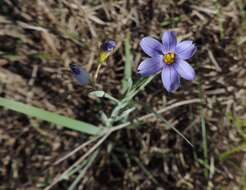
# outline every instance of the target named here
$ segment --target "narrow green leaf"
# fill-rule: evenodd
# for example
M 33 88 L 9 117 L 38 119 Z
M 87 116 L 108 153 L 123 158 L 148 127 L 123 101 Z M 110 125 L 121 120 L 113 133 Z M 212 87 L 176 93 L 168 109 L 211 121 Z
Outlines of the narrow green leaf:
M 237 153 L 245 149 L 246 147 L 246 143 L 244 143 L 240 145 L 233 148 L 232 149 L 222 153 L 219 155 L 219 159 L 222 160 L 222 161 L 230 156 L 232 156 L 232 155 Z
M 129 34 L 127 38 L 126 38 L 124 42 L 125 50 L 125 62 L 124 73 L 124 77 L 122 81 L 123 88 L 122 91 L 124 93 L 131 87 L 128 85 L 132 84 L 132 57 L 130 45 Z
M 17 54 L 6 54 L 2 55 L 2 57 L 12 62 L 17 61 L 21 59 L 24 59 L 22 58 L 24 57 Z
M 124 99 L 129 101 L 129 100 L 133 99 L 135 95 L 136 95 L 148 85 L 154 78 L 157 74 L 160 74 L 158 73 L 154 75 L 149 77 L 143 77 L 139 79 L 139 82 L 138 80 L 134 86 L 133 84 L 133 87 L 131 91 L 130 90 L 128 94 Z
M 0 106 L 22 113 L 31 117 L 35 117 L 42 120 L 59 125 L 60 125 L 69 129 L 73 130 L 92 135 L 97 135 L 102 134 L 103 130 L 102 128 L 98 128 L 95 126 L 91 124 L 73 119 L 64 116 L 35 107 L 5 98 L 0 97 Z
M 119 103 L 119 101 L 115 98 L 109 94 L 103 91 L 94 91 L 92 92 L 91 93 L 90 91 L 89 96 L 94 96 L 102 98 L 101 97 L 107 98 L 111 100 L 116 103 Z
M 124 111 L 118 116 L 115 118 L 115 121 L 119 121 L 122 120 L 127 121 L 128 118 L 131 112 L 132 112 L 137 108 L 133 107 Z
M 201 80 L 199 77 L 198 81 L 199 79 L 199 88 L 200 93 L 199 95 L 201 100 L 202 100 L 199 110 L 200 108 L 200 118 L 202 134 L 202 143 L 204 162 L 207 165 L 209 165 L 208 154 L 208 140 L 206 124 L 204 110 L 203 111 L 203 106 L 202 106 L 204 103 L 204 92 L 201 86 Z M 208 174 L 209 174 L 209 170 L 205 167 L 204 168 L 204 175 L 207 179 L 209 177 Z
M 102 97 L 106 94 L 105 93 L 104 91 L 92 91 L 94 92 L 90 92 L 89 95 L 90 96 Z

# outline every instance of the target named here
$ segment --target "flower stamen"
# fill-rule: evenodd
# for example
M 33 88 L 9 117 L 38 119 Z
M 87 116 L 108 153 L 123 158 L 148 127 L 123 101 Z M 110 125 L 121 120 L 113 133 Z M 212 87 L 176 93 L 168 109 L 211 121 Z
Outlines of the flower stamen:
M 167 64 L 172 64 L 173 63 L 175 58 L 175 54 L 173 53 L 168 53 L 164 55 L 164 62 Z

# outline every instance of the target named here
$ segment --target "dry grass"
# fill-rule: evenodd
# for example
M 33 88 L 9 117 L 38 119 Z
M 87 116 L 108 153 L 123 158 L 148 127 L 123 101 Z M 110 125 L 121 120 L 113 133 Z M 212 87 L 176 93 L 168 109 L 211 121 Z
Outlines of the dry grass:
M 131 118 L 139 117 L 148 113 L 143 102 L 155 110 L 159 110 L 183 100 L 202 98 L 203 104 L 191 104 L 169 110 L 162 115 L 188 138 L 194 145 L 193 149 L 179 136 L 168 128 L 160 119 L 153 117 L 145 119 L 144 128 L 125 129 L 114 134 L 106 141 L 114 148 L 109 152 L 109 146 L 102 147 L 98 158 L 79 185 L 78 189 L 157 189 L 224 189 L 245 189 L 245 169 L 246 156 L 245 152 L 246 132 L 245 122 L 246 116 L 246 72 L 245 68 L 246 56 L 246 40 L 245 5 L 242 0 L 208 0 L 152 1 L 132 0 L 110 1 L 88 0 L 81 3 L 77 0 L 23 0 L 19 1 L 3 0 L 0 4 L 0 95 L 32 104 L 49 110 L 99 125 L 99 111 L 110 112 L 112 105 L 106 100 L 93 99 L 87 96 L 91 88 L 78 86 L 68 71 L 68 65 L 72 62 L 81 63 L 90 72 L 94 72 L 101 41 L 108 38 L 115 39 L 119 47 L 116 53 L 111 57 L 107 66 L 100 76 L 98 88 L 106 91 L 116 97 L 120 96 L 121 85 L 124 67 L 124 40 L 129 34 L 133 58 L 132 66 L 134 78 L 138 78 L 136 68 L 143 56 L 138 44 L 142 37 L 148 35 L 159 37 L 162 31 L 169 29 L 176 31 L 181 39 L 193 39 L 198 44 L 199 50 L 195 57 L 190 61 L 196 69 L 197 79 L 193 82 L 182 81 L 182 86 L 175 94 L 169 94 L 164 91 L 159 76 L 134 101 L 139 105 Z M 88 137 L 77 133 L 57 128 L 47 123 L 28 118 L 22 115 L 0 108 L 0 148 L 0 189 L 41 189 L 51 183 L 57 174 L 63 171 L 85 153 L 85 149 L 59 165 L 53 166 L 54 162 L 86 141 Z M 67 189 L 69 182 L 61 182 L 52 189 Z M 224 152 L 234 150 L 239 146 L 239 150 L 223 155 Z M 205 128 L 208 136 L 203 136 Z

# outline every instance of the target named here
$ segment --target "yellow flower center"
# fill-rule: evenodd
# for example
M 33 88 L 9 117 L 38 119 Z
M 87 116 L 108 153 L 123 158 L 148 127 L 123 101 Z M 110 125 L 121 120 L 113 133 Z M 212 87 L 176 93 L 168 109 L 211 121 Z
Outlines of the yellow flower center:
M 164 62 L 167 64 L 172 64 L 173 63 L 175 58 L 175 54 L 173 53 L 168 53 L 164 55 Z

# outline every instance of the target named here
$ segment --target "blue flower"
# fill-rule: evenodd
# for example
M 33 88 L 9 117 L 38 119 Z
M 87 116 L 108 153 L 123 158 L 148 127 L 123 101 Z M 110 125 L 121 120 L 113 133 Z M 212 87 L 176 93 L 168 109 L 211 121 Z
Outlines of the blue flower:
M 195 72 L 193 68 L 185 61 L 193 56 L 196 52 L 197 48 L 191 40 L 187 40 L 183 41 L 177 43 L 176 34 L 175 32 L 163 32 L 162 43 L 155 39 L 151 37 L 146 37 L 141 40 L 140 45 L 143 50 L 146 54 L 151 57 L 142 61 L 138 67 L 138 72 L 143 76 L 147 76 L 152 75 L 162 70 L 162 81 L 165 89 L 170 92 L 177 90 L 180 85 L 180 77 L 181 77 L 187 80 L 194 80 L 195 76 Z
M 101 64 L 105 62 L 109 56 L 113 51 L 115 49 L 116 45 L 115 41 L 111 40 L 108 40 L 104 42 L 101 46 L 101 50 L 99 56 L 99 64 Z
M 116 46 L 116 45 L 115 41 L 111 40 L 109 40 L 105 41 L 101 46 L 101 49 L 106 52 L 111 52 Z
M 73 75 L 79 83 L 81 85 L 85 85 L 89 83 L 90 81 L 90 77 L 88 72 L 79 65 L 74 63 L 71 63 L 69 66 L 71 70 Z

